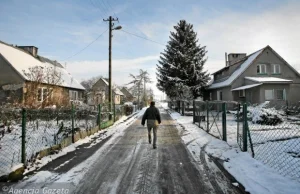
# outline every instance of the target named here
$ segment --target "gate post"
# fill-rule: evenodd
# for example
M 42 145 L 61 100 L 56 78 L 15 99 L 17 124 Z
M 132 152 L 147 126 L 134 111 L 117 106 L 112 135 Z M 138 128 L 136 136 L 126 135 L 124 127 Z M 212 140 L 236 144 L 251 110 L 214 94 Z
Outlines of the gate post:
M 115 102 L 113 105 L 113 111 L 114 117 L 113 118 L 114 120 L 112 121 L 116 122 L 116 111 Z
M 226 103 L 222 103 L 222 129 L 223 137 L 223 141 L 227 141 L 227 136 L 226 121 Z
M 245 102 L 243 105 L 243 149 L 242 151 L 246 152 L 247 150 L 247 134 L 248 130 L 247 129 L 248 125 L 247 116 L 247 105 Z
M 210 102 L 206 101 L 206 110 L 207 124 L 207 132 L 209 132 L 209 103 Z
M 195 125 L 195 100 L 193 100 L 193 122 Z
M 26 110 L 24 107 L 22 110 L 22 134 L 21 138 L 22 136 L 21 143 L 21 161 L 25 166 L 26 158 L 26 146 L 25 148 L 26 144 Z
M 71 115 L 71 121 L 72 127 L 71 125 L 72 129 L 71 127 L 72 137 L 72 143 L 75 143 L 75 139 L 74 134 L 75 132 L 74 131 L 75 113 L 74 108 L 74 104 L 72 101 Z
M 101 104 L 99 104 L 98 107 L 98 128 L 100 131 L 101 127 Z

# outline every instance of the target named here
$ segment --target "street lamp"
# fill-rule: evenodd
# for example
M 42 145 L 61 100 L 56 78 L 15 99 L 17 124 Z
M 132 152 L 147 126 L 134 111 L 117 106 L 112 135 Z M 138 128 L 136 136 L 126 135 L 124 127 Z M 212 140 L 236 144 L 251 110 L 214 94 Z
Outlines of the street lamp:
M 118 19 L 115 19 L 110 16 L 108 20 L 103 20 L 105 21 L 109 21 L 109 112 L 112 113 L 112 76 L 111 59 L 112 42 L 112 30 L 119 30 L 123 28 L 120 26 L 116 26 L 118 27 L 113 28 L 113 23 L 111 22 L 116 21 L 118 21 Z M 110 114 L 109 118 L 110 120 L 112 119 L 112 115 L 110 113 L 109 116 Z
M 118 26 L 112 29 L 113 30 L 121 30 L 122 28 L 122 26 Z

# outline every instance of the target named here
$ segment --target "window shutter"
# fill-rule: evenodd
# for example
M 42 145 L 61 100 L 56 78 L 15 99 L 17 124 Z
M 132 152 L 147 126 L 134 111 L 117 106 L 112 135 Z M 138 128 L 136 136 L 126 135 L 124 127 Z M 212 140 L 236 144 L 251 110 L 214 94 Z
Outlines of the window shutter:
M 286 90 L 284 88 L 283 93 L 283 100 L 286 100 Z

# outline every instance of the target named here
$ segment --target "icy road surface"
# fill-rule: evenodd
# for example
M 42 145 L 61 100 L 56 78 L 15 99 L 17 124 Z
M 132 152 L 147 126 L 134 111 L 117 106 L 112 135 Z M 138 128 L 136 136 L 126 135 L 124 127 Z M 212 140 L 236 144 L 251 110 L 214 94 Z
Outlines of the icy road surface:
M 200 153 L 201 162 L 197 162 L 193 159 L 183 143 L 182 143 L 176 127 L 176 122 L 172 120 L 169 115 L 162 110 L 161 115 L 163 121 L 158 130 L 158 136 L 157 149 L 153 149 L 147 139 L 147 128 L 140 125 L 141 120 L 137 119 L 134 123 L 127 128 L 123 136 L 122 136 L 109 145 L 107 151 L 102 155 L 90 166 L 88 171 L 82 178 L 76 188 L 72 193 L 89 193 L 91 194 L 102 193 L 171 193 L 241 193 L 233 185 L 204 153 Z

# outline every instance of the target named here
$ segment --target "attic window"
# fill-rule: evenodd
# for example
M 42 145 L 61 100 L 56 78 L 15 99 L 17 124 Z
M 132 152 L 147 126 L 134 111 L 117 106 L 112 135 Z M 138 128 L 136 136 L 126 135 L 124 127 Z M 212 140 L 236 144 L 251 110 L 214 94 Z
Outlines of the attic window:
M 260 64 L 258 65 L 257 66 L 257 74 L 266 74 L 266 64 Z
M 273 74 L 280 74 L 281 72 L 280 65 L 278 64 L 272 64 Z

